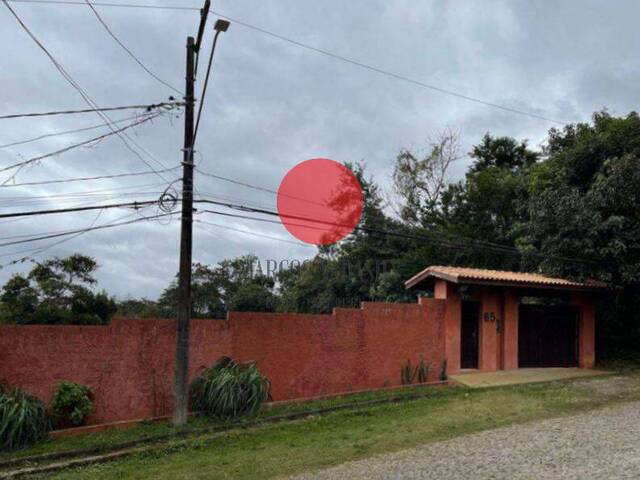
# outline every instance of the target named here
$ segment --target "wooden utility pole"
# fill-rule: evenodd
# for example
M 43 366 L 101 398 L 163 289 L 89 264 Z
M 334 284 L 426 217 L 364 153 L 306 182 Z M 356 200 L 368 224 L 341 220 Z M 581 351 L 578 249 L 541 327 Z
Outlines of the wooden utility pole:
M 174 401 L 173 424 L 177 426 L 184 425 L 188 418 L 189 380 L 188 370 L 189 364 L 189 326 L 191 314 L 191 280 L 192 258 L 192 227 L 193 205 L 193 177 L 194 165 L 193 161 L 194 111 L 195 57 L 196 53 L 195 40 L 191 36 L 187 39 L 185 103 L 185 127 L 184 134 L 183 165 L 180 254 L 178 293 L 176 349 L 174 387 Z

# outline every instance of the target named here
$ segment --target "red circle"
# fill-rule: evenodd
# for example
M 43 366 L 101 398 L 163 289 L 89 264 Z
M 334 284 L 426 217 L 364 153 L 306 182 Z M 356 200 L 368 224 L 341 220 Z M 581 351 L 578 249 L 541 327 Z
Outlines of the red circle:
M 350 234 L 359 222 L 363 207 L 363 193 L 359 182 L 351 170 L 338 162 L 323 158 L 314 158 L 300 163 L 288 171 L 279 186 L 277 198 L 277 208 L 282 222 L 289 232 L 298 239 L 310 244 L 321 245 L 333 244 Z

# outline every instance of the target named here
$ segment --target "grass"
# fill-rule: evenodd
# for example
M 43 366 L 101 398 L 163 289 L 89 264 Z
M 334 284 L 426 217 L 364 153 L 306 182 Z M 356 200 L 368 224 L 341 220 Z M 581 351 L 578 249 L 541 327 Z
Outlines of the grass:
M 46 478 L 139 479 L 145 478 L 178 479 L 261 479 L 313 470 L 380 453 L 393 451 L 491 428 L 575 413 L 621 402 L 640 399 L 640 376 L 631 373 L 623 378 L 609 377 L 478 390 L 457 389 L 434 389 L 431 395 L 422 399 L 325 414 L 296 421 L 185 439 L 169 441 L 160 449 L 140 454 L 111 463 L 64 471 Z M 348 398 L 314 403 L 314 407 L 354 400 Z M 309 404 L 286 407 L 287 409 L 310 408 Z M 369 399 L 389 392 L 358 396 Z M 169 428 L 165 426 L 149 426 L 155 428 Z M 117 434 L 135 433 L 131 431 Z
M 9 452 L 0 452 L 0 461 L 36 455 L 47 454 L 80 449 L 108 447 L 146 437 L 169 434 L 186 430 L 199 429 L 224 425 L 230 422 L 203 417 L 191 417 L 186 428 L 174 428 L 169 421 L 143 423 L 139 426 L 132 428 L 120 430 L 109 430 L 101 432 L 55 438 L 40 443 L 30 448 Z M 278 405 L 262 410 L 256 415 L 244 419 L 249 420 L 261 419 L 272 416 L 337 406 L 349 403 L 395 397 L 401 397 L 434 392 L 434 387 L 415 387 L 407 389 L 394 389 L 356 394 L 302 403 L 294 403 L 287 405 Z

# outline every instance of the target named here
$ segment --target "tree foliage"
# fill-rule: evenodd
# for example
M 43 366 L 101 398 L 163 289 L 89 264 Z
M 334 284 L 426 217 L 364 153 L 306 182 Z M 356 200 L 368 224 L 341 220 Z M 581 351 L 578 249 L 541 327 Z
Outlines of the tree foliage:
M 0 295 L 0 322 L 26 324 L 32 323 L 43 324 L 106 324 L 116 310 L 115 300 L 103 291 L 95 292 L 91 289 L 97 282 L 94 275 L 98 267 L 94 259 L 80 254 L 75 254 L 64 258 L 55 257 L 36 264 L 26 276 L 18 274 L 13 275 L 2 288 Z
M 541 151 L 532 150 L 524 140 L 486 134 L 468 153 L 471 162 L 464 177 L 454 182 L 449 168 L 461 157 L 458 135 L 447 130 L 418 152 L 402 150 L 395 160 L 392 179 L 392 192 L 386 192 L 366 171 L 364 163 L 348 164 L 362 185 L 364 206 L 358 229 L 337 244 L 320 247 L 314 257 L 304 262 L 291 262 L 288 269 L 278 271 L 276 278 L 257 269 L 258 259 L 251 255 L 223 261 L 216 265 L 193 265 L 193 316 L 223 318 L 228 309 L 327 313 L 337 306 L 356 307 L 362 300 L 391 301 L 412 301 L 415 295 L 404 288 L 404 281 L 428 265 L 441 264 L 542 272 L 581 280 L 595 278 L 617 286 L 615 298 L 603 302 L 601 335 L 610 345 L 640 341 L 640 135 L 640 117 L 634 112 L 619 118 L 602 111 L 594 114 L 591 122 L 571 124 L 561 129 L 551 129 Z M 14 276 L 2 289 L 2 316 L 16 321 L 37 318 L 44 308 L 85 313 L 97 308 L 86 295 L 95 265 L 78 257 L 67 261 L 44 262 L 26 277 Z M 163 293 L 158 302 L 129 300 L 120 306 L 140 316 L 175 316 L 177 286 L 175 280 Z M 43 317 L 53 318 L 48 311 Z
M 275 282 L 261 271 L 259 260 L 255 255 L 246 255 L 232 259 L 223 260 L 215 266 L 211 266 L 195 263 L 192 270 L 192 317 L 197 318 L 225 318 L 227 310 L 248 311 L 259 311 L 268 312 L 275 311 L 277 299 L 274 293 Z M 158 305 L 160 313 L 164 316 L 172 317 L 176 315 L 178 289 L 177 278 L 166 288 L 159 298 Z

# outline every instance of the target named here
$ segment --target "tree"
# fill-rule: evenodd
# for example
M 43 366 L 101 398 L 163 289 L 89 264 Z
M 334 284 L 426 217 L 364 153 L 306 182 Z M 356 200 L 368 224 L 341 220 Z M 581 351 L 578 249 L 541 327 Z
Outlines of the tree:
M 3 286 L 0 298 L 2 305 L 1 311 L 5 322 L 14 323 L 77 324 L 106 324 L 116 310 L 115 301 L 105 291 L 94 293 L 90 288 L 97 283 L 93 275 L 98 267 L 94 259 L 80 254 L 75 254 L 64 258 L 55 257 L 36 264 L 27 276 L 15 275 Z
M 400 197 L 401 206 L 399 214 L 401 219 L 412 224 L 422 223 L 424 225 L 430 223 L 428 219 L 432 219 L 439 209 L 442 196 L 447 184 L 447 177 L 449 169 L 453 163 L 461 158 L 459 135 L 451 130 L 446 130 L 437 136 L 435 140 L 430 142 L 428 153 L 422 158 L 408 150 L 404 149 L 397 156 L 393 174 L 393 184 L 396 195 Z
M 622 118 L 611 117 L 607 112 L 596 112 L 591 124 L 581 123 L 550 131 L 543 163 L 535 168 L 529 185 L 530 201 L 524 205 L 528 219 L 520 228 L 518 242 L 524 251 L 537 254 L 529 257 L 529 267 L 581 280 L 592 278 L 606 281 L 618 287 L 614 295 L 600 305 L 600 352 L 610 352 L 622 348 L 634 350 L 640 338 L 640 232 L 640 117 L 634 111 Z
M 379 188 L 373 178 L 366 176 L 364 164 L 347 164 L 360 183 L 363 193 L 363 210 L 357 229 L 337 244 L 320 247 L 317 255 L 311 260 L 279 272 L 278 276 L 280 297 L 279 310 L 291 312 L 330 313 L 334 307 L 357 307 L 361 301 L 372 300 L 371 287 L 382 273 L 390 269 L 393 261 L 406 246 L 407 241 L 393 236 L 386 235 L 383 231 L 390 230 L 400 232 L 407 229 L 399 222 L 388 217 L 384 211 L 383 199 Z
M 251 295 L 259 311 L 271 311 L 275 310 L 274 280 L 266 276 L 259 269 L 259 259 L 253 255 L 245 255 L 232 259 L 223 260 L 215 266 L 211 266 L 195 263 L 192 268 L 192 317 L 197 318 L 225 318 L 228 310 L 241 308 L 246 309 L 251 303 Z M 177 283 L 175 279 L 163 292 L 158 301 L 159 310 L 163 316 L 174 316 L 177 303 Z M 273 296 L 273 305 L 269 302 L 267 293 Z M 234 302 L 234 298 L 240 289 L 244 289 Z M 261 294 L 264 301 L 259 300 Z
M 475 159 L 470 171 L 471 173 L 476 172 L 493 167 L 514 172 L 523 168 L 532 166 L 538 161 L 540 154 L 529 149 L 526 140 L 519 142 L 510 137 L 494 137 L 487 133 L 483 138 L 480 144 L 473 147 L 470 156 Z
M 28 323 L 35 313 L 38 303 L 38 296 L 36 291 L 30 284 L 28 279 L 18 274 L 14 274 L 3 287 L 0 297 L 0 315 L 1 323 Z
M 255 283 L 247 283 L 240 286 L 229 300 L 228 309 L 232 311 L 275 312 L 277 304 L 277 298 L 271 290 L 265 286 Z
M 123 317 L 136 318 L 160 318 L 166 316 L 161 313 L 161 309 L 157 302 L 146 298 L 137 299 L 130 298 L 118 302 L 116 315 Z
M 519 242 L 523 248 L 546 256 L 539 266 L 547 271 L 579 278 L 593 277 L 624 286 L 633 286 L 640 283 L 640 207 L 640 118 L 634 111 L 624 118 L 613 118 L 605 112 L 594 113 L 592 125 L 583 124 L 569 125 L 562 131 L 552 130 L 546 150 L 547 158 L 532 178 L 529 188 L 532 197 L 525 207 L 529 219 L 521 230 Z M 562 258 L 576 258 L 573 263 Z

